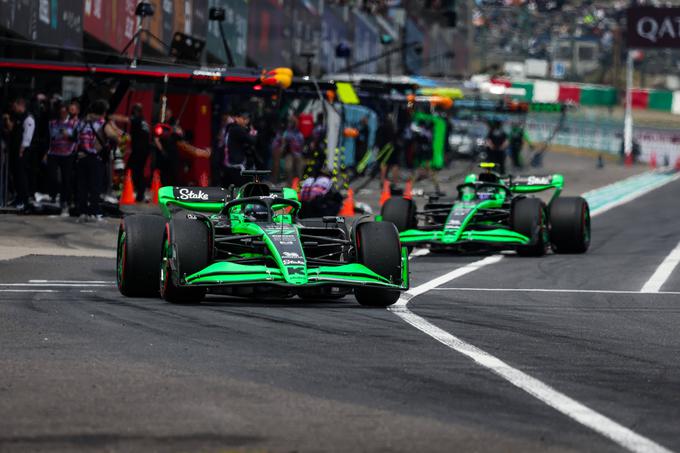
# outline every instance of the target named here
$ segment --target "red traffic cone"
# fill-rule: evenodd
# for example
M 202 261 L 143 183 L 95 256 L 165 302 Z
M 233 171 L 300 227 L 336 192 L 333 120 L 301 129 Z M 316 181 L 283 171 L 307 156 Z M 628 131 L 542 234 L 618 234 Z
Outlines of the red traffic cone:
M 390 182 L 386 180 L 384 181 L 380 199 L 380 203 L 381 207 L 387 200 L 391 198 L 391 193 Z
M 158 193 L 161 186 L 160 170 L 154 170 L 153 176 L 150 190 L 151 190 L 153 204 L 158 204 L 159 200 Z
M 657 167 L 657 157 L 656 152 L 652 152 L 650 158 L 649 165 L 651 169 L 656 169 Z
M 344 201 L 341 209 L 338 215 L 345 217 L 352 217 L 355 215 L 354 202 L 353 194 L 353 190 L 351 188 L 347 190 L 347 195 Z
M 411 179 L 408 179 L 408 180 L 405 187 L 403 197 L 410 200 L 412 199 L 412 195 L 413 183 Z
M 131 170 L 126 170 L 122 193 L 120 199 L 119 204 L 120 206 L 127 205 L 131 205 L 135 204 L 135 198 L 134 189 L 133 185 L 132 180 Z
M 625 165 L 629 167 L 633 165 L 634 162 L 633 155 L 632 153 L 626 153 L 624 161 Z

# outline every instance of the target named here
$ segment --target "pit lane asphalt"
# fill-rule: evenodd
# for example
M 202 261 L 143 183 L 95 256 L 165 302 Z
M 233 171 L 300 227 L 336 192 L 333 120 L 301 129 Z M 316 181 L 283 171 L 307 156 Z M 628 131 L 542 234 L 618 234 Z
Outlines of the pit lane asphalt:
M 388 311 L 361 308 L 349 297 L 342 301 L 309 303 L 296 300 L 255 301 L 212 297 L 200 306 L 174 306 L 155 299 L 123 299 L 112 286 L 69 287 L 47 282 L 28 286 L 4 286 L 0 289 L 60 291 L 56 292 L 0 293 L 0 451 L 620 451 L 617 445 L 559 413 L 406 324 Z M 586 405 L 670 449 L 680 450 L 680 341 L 676 327 L 680 319 L 678 295 L 565 293 L 487 292 L 440 289 L 414 298 L 409 307 L 417 314 L 523 370 Z M 550 255 L 536 260 L 507 256 L 502 261 L 444 285 L 451 288 L 639 290 L 680 238 L 677 198 L 680 182 L 675 182 L 593 219 L 593 247 L 583 256 Z M 0 263 L 0 281 L 6 284 L 42 280 L 114 281 L 114 261 L 108 258 L 28 256 Z M 480 258 L 429 255 L 412 260 L 413 286 Z M 677 269 L 661 290 L 680 291 L 680 273 Z

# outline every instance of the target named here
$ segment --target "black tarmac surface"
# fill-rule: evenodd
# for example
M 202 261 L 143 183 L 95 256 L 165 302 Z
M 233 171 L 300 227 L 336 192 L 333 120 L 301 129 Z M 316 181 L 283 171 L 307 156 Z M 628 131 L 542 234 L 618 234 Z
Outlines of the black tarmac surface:
M 28 256 L 0 262 L 0 451 L 176 451 L 180 452 L 271 451 L 504 451 L 622 451 L 619 445 L 565 416 L 407 324 L 388 310 L 362 308 L 350 297 L 334 302 L 304 302 L 299 299 L 264 301 L 211 297 L 199 306 L 174 306 L 157 299 L 124 299 L 114 287 L 114 259 L 99 257 Z M 677 205 L 680 182 L 676 182 L 593 219 L 593 245 L 588 254 L 521 258 L 512 255 L 411 300 L 410 309 L 439 327 L 488 352 L 602 414 L 669 449 L 680 450 L 680 295 L 624 294 L 605 291 L 638 291 L 680 239 L 680 217 Z M 426 255 L 411 260 L 412 287 L 481 258 L 477 256 Z M 680 292 L 680 270 L 676 269 L 661 291 Z M 536 289 L 606 292 L 529 292 Z

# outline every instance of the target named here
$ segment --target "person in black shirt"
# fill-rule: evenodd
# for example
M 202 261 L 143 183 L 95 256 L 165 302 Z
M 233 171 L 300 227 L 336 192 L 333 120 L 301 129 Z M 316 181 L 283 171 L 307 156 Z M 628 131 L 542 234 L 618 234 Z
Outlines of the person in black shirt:
M 223 166 L 223 187 L 228 187 L 233 184 L 238 187 L 248 181 L 240 175 L 242 170 L 249 169 L 254 167 L 255 157 L 256 134 L 253 134 L 248 127 L 250 119 L 250 115 L 247 111 L 241 110 L 234 117 L 234 122 L 226 128 L 224 142 L 225 144 Z
M 149 125 L 144 118 L 142 104 L 135 104 L 132 108 L 130 123 L 131 153 L 126 166 L 132 171 L 132 177 L 133 183 L 136 193 L 136 202 L 143 202 L 144 200 L 147 183 L 144 173 L 149 154 L 150 142 L 151 138 Z
M 383 120 L 376 135 L 376 143 L 381 159 L 380 166 L 381 180 L 383 183 L 389 179 L 389 173 L 392 168 L 392 181 L 399 181 L 399 166 L 401 162 L 401 154 L 395 146 L 397 139 L 397 134 L 391 118 L 387 115 Z
M 506 150 L 508 146 L 508 136 L 503 130 L 500 121 L 495 120 L 490 123 L 490 129 L 486 140 L 487 152 L 489 161 L 495 163 L 498 168 L 500 174 L 505 174 L 505 168 Z
M 5 124 L 9 154 L 9 164 L 12 186 L 16 195 L 14 203 L 18 210 L 23 211 L 28 204 L 29 196 L 30 151 L 35 129 L 35 121 L 32 115 L 27 112 L 26 104 L 26 100 L 22 98 L 18 98 L 12 105 L 12 113 L 7 119 Z
M 355 166 L 359 164 L 362 160 L 368 151 L 369 133 L 369 120 L 367 116 L 362 117 L 358 126 L 358 136 L 356 140 Z
M 523 147 L 525 142 L 529 145 L 530 149 L 533 149 L 532 145 L 527 134 L 522 126 L 518 124 L 516 124 L 511 127 L 509 138 L 510 155 L 514 169 L 521 169 L 523 166 L 521 155 Z
M 158 151 L 156 158 L 156 167 L 160 172 L 162 186 L 173 186 L 177 184 L 179 169 L 179 156 L 178 143 L 183 137 L 183 133 L 181 128 L 172 114 L 172 110 L 166 109 L 166 119 L 164 123 L 168 127 L 164 129 L 161 136 L 155 138 L 155 144 Z

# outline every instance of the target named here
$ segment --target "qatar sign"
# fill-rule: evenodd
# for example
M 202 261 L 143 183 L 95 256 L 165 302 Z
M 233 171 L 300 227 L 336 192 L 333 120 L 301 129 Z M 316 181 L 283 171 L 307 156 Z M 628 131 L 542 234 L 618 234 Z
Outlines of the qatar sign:
M 680 8 L 633 7 L 628 9 L 627 14 L 627 43 L 629 48 L 680 48 Z

